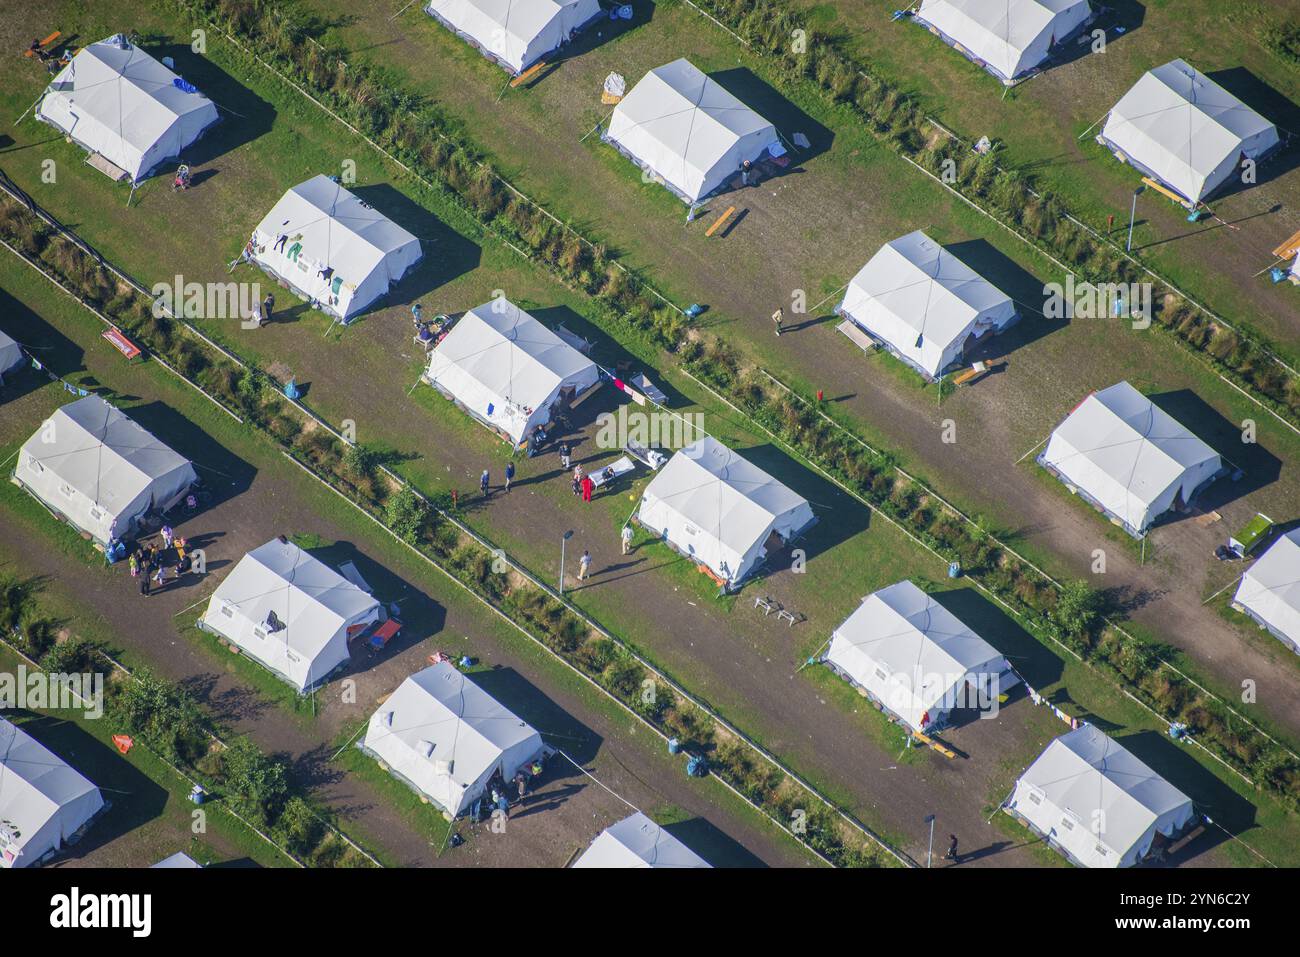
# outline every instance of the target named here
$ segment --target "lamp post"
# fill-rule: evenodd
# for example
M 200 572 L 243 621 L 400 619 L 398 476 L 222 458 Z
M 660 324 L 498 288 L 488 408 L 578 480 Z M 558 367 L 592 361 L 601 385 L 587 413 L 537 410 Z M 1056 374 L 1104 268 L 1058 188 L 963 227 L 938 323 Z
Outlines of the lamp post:
M 933 840 L 935 818 L 935 814 L 928 814 L 923 821 L 929 825 L 929 842 L 927 852 L 927 868 L 931 867 L 932 858 Z
M 563 596 L 565 587 L 564 571 L 565 563 L 565 553 L 567 541 L 574 535 L 573 530 L 569 530 L 563 533 L 561 543 L 561 555 L 560 570 L 558 588 L 560 595 Z
M 1140 185 L 1134 190 L 1131 209 L 1130 223 L 1126 248 L 1126 252 L 1131 251 L 1137 197 L 1146 190 L 1146 185 Z

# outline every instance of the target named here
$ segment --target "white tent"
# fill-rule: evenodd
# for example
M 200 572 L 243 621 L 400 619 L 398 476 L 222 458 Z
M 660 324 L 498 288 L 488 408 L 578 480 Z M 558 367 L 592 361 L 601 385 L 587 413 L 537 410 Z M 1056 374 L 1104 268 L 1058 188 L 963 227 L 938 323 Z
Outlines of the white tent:
M 1088 0 L 1009 0 L 1003 3 L 986 0 L 923 0 L 915 16 L 916 20 L 1007 84 L 1031 71 L 1049 56 L 1053 46 L 1075 34 L 1092 16 Z
M 61 848 L 106 805 L 99 790 L 87 779 L 25 732 L 0 716 L 0 869 L 33 866 L 48 854 Z
M 187 854 L 183 852 L 177 852 L 151 866 L 151 869 L 203 869 L 201 865 Z
M 569 40 L 573 34 L 601 14 L 600 0 L 429 0 L 425 11 L 475 46 L 486 56 L 516 74 L 524 72 L 528 67 Z
M 1085 725 L 1054 740 L 1018 780 L 1005 808 L 1081 866 L 1097 868 L 1130 867 L 1147 856 L 1157 833 L 1171 838 L 1184 830 L 1196 817 L 1191 801 L 1121 745 L 1093 726 Z
M 838 312 L 852 320 L 909 365 L 931 380 L 960 361 L 969 343 L 982 336 L 1003 331 L 1019 318 L 1011 299 L 919 229 L 884 245 L 851 281 Z
M 1010 669 L 1006 658 L 912 582 L 904 580 L 867 596 L 853 613 L 834 631 L 830 647 L 824 659 L 834 670 L 865 691 L 916 732 L 943 726 L 950 712 L 959 707 L 973 707 L 988 696 L 996 697 L 1004 684 L 1000 678 Z
M 347 322 L 385 293 L 423 257 L 418 239 L 324 174 L 316 176 L 288 190 L 252 233 L 254 263 L 325 312 Z
M 13 475 L 21 485 L 53 511 L 103 545 L 129 534 L 141 517 L 152 510 L 166 511 L 177 503 L 198 480 L 193 465 L 100 397 L 92 394 L 61 407 L 23 444 Z
M 637 812 L 604 830 L 571 866 L 578 868 L 710 868 L 711 866 L 684 844 L 641 812 Z
M 502 297 L 466 312 L 431 353 L 426 375 L 428 381 L 475 416 L 519 445 L 537 425 L 546 425 L 555 402 L 579 395 L 599 382 L 599 370 L 591 360 L 566 343 L 527 312 Z
M 769 147 L 775 156 L 785 152 L 773 126 L 684 58 L 649 71 L 614 109 L 605 139 L 664 182 L 676 194 L 692 203 L 712 193 L 740 171 L 744 160 L 756 161 Z
M 147 177 L 161 162 L 177 156 L 219 118 L 216 106 L 203 94 L 145 52 L 118 35 L 82 48 L 50 84 L 36 109 L 36 118 L 55 127 L 83 148 L 102 157 L 127 174 L 133 184 Z
M 374 598 L 293 543 L 277 538 L 247 553 L 213 593 L 199 626 L 223 637 L 300 691 L 311 689 L 349 659 L 348 641 L 385 617 L 382 608 Z
M 1091 394 L 1055 429 L 1037 460 L 1076 494 L 1081 495 L 1134 537 L 1141 537 L 1154 521 L 1169 510 L 1183 507 L 1223 470 L 1221 456 L 1125 381 Z
M 741 583 L 763 560 L 771 549 L 791 540 L 815 520 L 809 501 L 714 439 L 708 436 L 675 453 L 645 489 L 638 507 L 637 520 L 694 560 L 710 568 L 728 589 Z
M 1283 535 L 1268 548 L 1243 575 L 1234 597 L 1234 603 L 1295 652 L 1300 653 L 1300 527 Z
M 360 747 L 388 766 L 389 770 L 453 817 L 463 813 L 482 795 L 497 770 L 507 782 L 523 767 L 542 755 L 543 743 L 538 732 L 490 696 L 447 661 L 408 676 L 397 689 L 372 715 Z
M 4 381 L 3 376 L 19 367 L 24 361 L 24 355 L 18 343 L 0 330 L 0 382 Z
M 1235 175 L 1240 175 L 1243 158 L 1258 159 L 1280 144 L 1276 127 L 1227 91 L 1179 58 L 1147 72 L 1113 107 L 1098 138 L 1121 159 L 1175 191 L 1192 204 L 1200 202 Z

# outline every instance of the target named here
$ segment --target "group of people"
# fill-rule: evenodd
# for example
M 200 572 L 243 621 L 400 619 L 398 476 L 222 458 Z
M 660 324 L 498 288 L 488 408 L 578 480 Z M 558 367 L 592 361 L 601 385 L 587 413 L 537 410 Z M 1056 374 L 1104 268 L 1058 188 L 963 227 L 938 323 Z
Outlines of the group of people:
M 140 579 L 140 594 L 149 597 L 153 586 L 164 587 L 169 580 L 176 581 L 189 571 L 192 564 L 185 539 L 175 536 L 171 527 L 165 524 L 160 531 L 161 546 L 158 542 L 139 543 L 129 557 L 128 562 L 131 577 Z M 169 552 L 174 552 L 175 560 L 171 562 L 167 561 Z
M 499 811 L 503 817 L 508 819 L 511 802 L 508 791 L 508 786 L 499 767 L 493 774 L 487 785 L 486 792 L 490 799 L 488 807 L 489 814 L 493 811 Z M 514 786 L 517 795 L 515 803 L 522 802 L 527 793 L 530 781 L 540 776 L 543 771 L 542 760 L 538 758 L 519 769 L 509 783 Z M 475 820 L 482 819 L 483 801 L 481 797 L 473 806 L 471 817 Z

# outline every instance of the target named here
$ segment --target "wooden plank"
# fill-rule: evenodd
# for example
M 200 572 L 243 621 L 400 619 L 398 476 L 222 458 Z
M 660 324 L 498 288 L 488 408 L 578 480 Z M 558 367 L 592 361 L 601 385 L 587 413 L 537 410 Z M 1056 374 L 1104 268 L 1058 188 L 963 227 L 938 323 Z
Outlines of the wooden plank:
M 39 46 L 42 50 L 49 46 L 61 36 L 61 31 L 55 31 L 39 42 Z M 36 53 L 30 48 L 24 52 L 25 57 L 34 58 Z
M 1153 179 L 1149 177 L 1143 177 L 1142 182 L 1149 187 L 1155 190 L 1181 206 L 1192 208 L 1188 200 Z
M 1298 252 L 1300 252 L 1300 231 L 1298 231 L 1273 250 L 1273 255 L 1279 258 L 1290 258 Z
M 735 211 L 736 207 L 734 205 L 727 208 L 727 210 L 719 216 L 706 232 L 706 237 L 711 237 L 730 217 Z
M 509 84 L 511 88 L 515 88 L 527 82 L 538 74 L 546 65 L 545 61 L 539 61 L 511 80 Z

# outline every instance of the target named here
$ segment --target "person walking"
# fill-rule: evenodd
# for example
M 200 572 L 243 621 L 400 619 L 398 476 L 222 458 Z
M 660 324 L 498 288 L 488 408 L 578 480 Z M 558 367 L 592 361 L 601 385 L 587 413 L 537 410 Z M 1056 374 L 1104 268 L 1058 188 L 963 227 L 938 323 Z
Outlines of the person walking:
M 515 467 L 513 462 L 508 462 L 505 468 L 504 476 L 505 474 L 504 490 L 508 493 L 511 488 L 511 484 L 515 474 Z
M 783 331 L 783 308 L 778 306 L 778 309 L 773 313 L 771 318 L 775 327 L 775 334 L 779 337 Z
M 588 550 L 584 550 L 582 557 L 581 555 L 580 563 L 579 580 L 586 580 L 592 560 Z
M 490 481 L 490 471 L 485 468 L 480 477 L 480 485 L 481 493 L 485 498 L 489 495 Z
M 562 468 L 566 470 L 569 469 L 571 460 L 571 451 L 567 442 L 562 442 L 559 446 L 559 454 Z
M 950 834 L 950 843 L 947 851 L 944 858 L 958 863 L 958 837 L 954 834 Z
M 588 503 L 592 501 L 592 497 L 595 485 L 590 476 L 584 476 L 581 482 L 581 488 L 582 500 Z
M 633 532 L 630 523 L 624 525 L 621 532 L 621 538 L 622 554 L 627 555 L 630 553 L 633 536 Z

